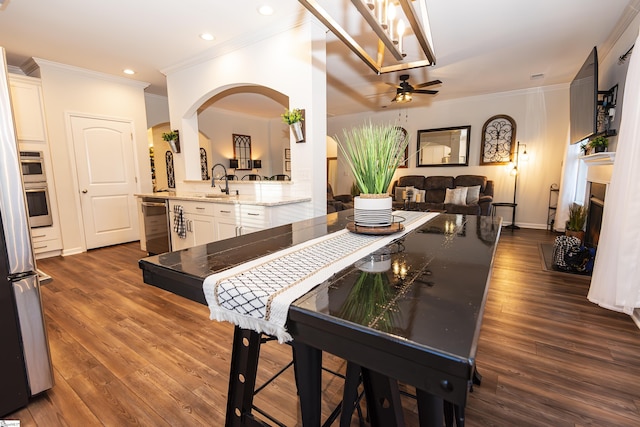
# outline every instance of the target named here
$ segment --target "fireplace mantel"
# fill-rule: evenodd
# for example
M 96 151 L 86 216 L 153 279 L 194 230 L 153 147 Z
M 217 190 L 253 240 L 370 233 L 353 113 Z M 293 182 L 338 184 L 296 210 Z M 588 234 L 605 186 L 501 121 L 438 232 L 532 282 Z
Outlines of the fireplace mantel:
M 607 165 L 613 165 L 615 158 L 615 152 L 602 152 L 580 157 L 580 159 L 584 161 L 588 166 Z

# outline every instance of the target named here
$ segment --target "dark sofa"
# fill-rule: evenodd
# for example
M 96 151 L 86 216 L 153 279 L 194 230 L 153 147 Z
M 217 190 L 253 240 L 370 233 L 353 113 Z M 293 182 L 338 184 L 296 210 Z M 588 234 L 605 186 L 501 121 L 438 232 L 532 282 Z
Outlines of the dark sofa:
M 399 195 L 400 191 L 396 192 L 396 187 L 405 187 L 409 186 L 421 190 L 425 190 L 424 200 L 410 204 L 421 210 L 428 210 L 445 211 L 448 213 L 453 213 L 477 215 L 489 215 L 491 210 L 491 204 L 493 199 L 494 187 L 493 181 L 487 180 L 487 176 L 473 175 L 460 175 L 456 177 L 450 176 L 435 176 L 408 175 L 399 178 L 393 185 L 391 194 L 394 198 L 393 203 L 393 209 L 403 209 L 405 206 L 405 201 Z M 472 187 L 480 185 L 479 199 L 476 203 L 464 204 L 445 204 L 446 189 L 454 189 L 458 187 Z

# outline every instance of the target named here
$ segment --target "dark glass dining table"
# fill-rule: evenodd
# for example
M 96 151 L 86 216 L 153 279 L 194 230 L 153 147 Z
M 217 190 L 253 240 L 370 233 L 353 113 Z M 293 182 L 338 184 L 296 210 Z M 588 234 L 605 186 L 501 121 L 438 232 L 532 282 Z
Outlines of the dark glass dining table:
M 458 426 L 464 425 L 464 409 L 474 376 L 477 345 L 494 255 L 501 228 L 501 219 L 490 216 L 455 215 L 442 213 L 410 232 L 348 267 L 338 271 L 290 305 L 286 328 L 293 338 L 296 379 L 304 426 L 321 426 L 321 355 L 324 350 L 348 361 L 343 406 L 342 425 L 347 425 L 354 402 L 354 390 L 362 380 L 372 426 L 404 425 L 398 387 L 398 382 L 415 387 L 421 426 L 442 426 L 443 419 L 455 418 Z M 139 263 L 145 282 L 206 305 L 202 288 L 203 281 L 209 275 L 298 244 L 345 228 L 351 219 L 352 211 L 335 213 L 234 238 L 142 259 Z M 226 425 L 265 425 L 251 413 L 262 334 L 235 326 L 228 395 Z

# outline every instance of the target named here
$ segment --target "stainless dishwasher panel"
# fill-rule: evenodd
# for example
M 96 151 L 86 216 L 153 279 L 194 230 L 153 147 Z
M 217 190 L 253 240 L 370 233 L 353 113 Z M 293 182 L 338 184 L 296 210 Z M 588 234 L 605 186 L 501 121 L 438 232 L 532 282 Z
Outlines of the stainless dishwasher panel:
M 44 323 L 44 319 L 40 297 L 40 290 L 37 275 L 33 274 L 13 281 L 13 288 L 19 322 L 28 381 L 31 396 L 53 387 L 53 375 L 50 361 L 49 350 Z
M 170 240 L 168 210 L 168 204 L 166 200 L 162 199 L 143 198 L 142 204 L 145 232 L 146 249 L 150 255 L 164 253 L 170 251 Z

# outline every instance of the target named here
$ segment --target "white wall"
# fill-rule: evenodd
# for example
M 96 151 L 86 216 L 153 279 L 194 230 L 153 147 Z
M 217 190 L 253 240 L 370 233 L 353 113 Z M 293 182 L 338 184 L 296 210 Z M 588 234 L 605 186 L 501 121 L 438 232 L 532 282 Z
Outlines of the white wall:
M 374 122 L 396 124 L 405 128 L 410 136 L 410 155 L 409 168 L 398 169 L 396 176 L 409 175 L 456 175 L 469 174 L 486 175 L 495 185 L 494 202 L 513 202 L 514 180 L 504 166 L 479 166 L 481 147 L 481 131 L 486 120 L 497 114 L 510 115 L 516 122 L 516 140 L 526 145 L 529 161 L 520 163 L 521 172 L 518 178 L 517 199 L 518 204 L 516 221 L 518 225 L 531 228 L 546 228 L 549 187 L 553 183 L 559 183 L 564 150 L 567 139 L 569 116 L 569 85 L 559 85 L 540 88 L 479 96 L 439 102 L 435 99 L 430 106 L 403 110 L 399 115 L 397 109 L 373 113 L 367 113 L 330 118 L 328 122 L 328 134 L 340 138 L 343 130 L 362 123 L 370 118 Z M 471 125 L 471 138 L 469 166 L 426 167 L 416 168 L 417 130 L 456 126 Z M 337 194 L 348 194 L 353 180 L 339 158 L 338 188 L 333 191 Z M 511 211 L 507 209 L 499 213 L 510 223 Z
M 147 128 L 150 128 L 160 124 L 169 123 L 169 112 L 168 99 L 166 96 L 144 93 L 146 110 Z
M 179 129 L 184 150 L 176 156 L 176 174 L 178 189 L 188 180 L 198 179 L 195 173 L 198 161 L 196 140 L 198 131 L 197 110 L 206 100 L 227 89 L 245 85 L 257 85 L 270 88 L 289 98 L 289 107 L 306 109 L 306 143 L 291 145 L 293 185 L 285 187 L 294 196 L 311 196 L 313 200 L 307 216 L 316 216 L 326 213 L 326 168 L 324 163 L 311 160 L 326 158 L 326 68 L 325 29 L 315 21 L 309 20 L 298 26 L 285 29 L 273 35 L 268 35 L 209 59 L 203 59 L 196 63 L 173 70 L 166 70 L 168 88 L 169 108 L 172 128 Z
M 83 239 L 82 222 L 80 215 L 80 200 L 77 188 L 72 140 L 66 121 L 66 114 L 72 112 L 101 117 L 129 120 L 133 123 L 138 188 L 139 192 L 148 192 L 152 190 L 148 149 L 144 91 L 147 84 L 133 80 L 103 74 L 42 60 L 36 59 L 41 79 L 53 168 L 56 185 L 63 245 L 63 256 L 83 251 L 85 246 Z
M 284 153 L 283 146 L 289 146 L 289 127 L 279 119 L 265 119 L 250 115 L 232 112 L 210 107 L 198 114 L 198 125 L 199 131 L 205 134 L 211 141 L 209 164 L 221 163 L 229 170 L 229 159 L 234 158 L 232 134 L 251 135 L 251 148 L 252 160 L 261 160 L 262 164 L 261 169 L 247 170 L 239 170 L 236 174 L 240 178 L 247 173 L 255 173 L 265 176 L 271 176 L 278 173 L 284 173 L 283 159 Z M 234 174 L 233 170 L 227 171 Z

